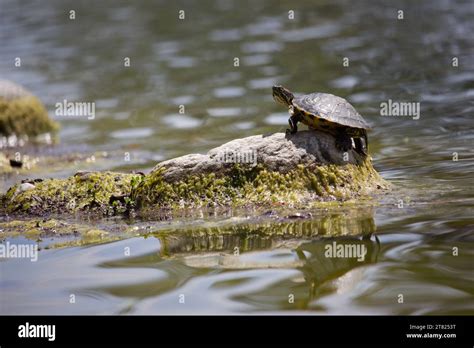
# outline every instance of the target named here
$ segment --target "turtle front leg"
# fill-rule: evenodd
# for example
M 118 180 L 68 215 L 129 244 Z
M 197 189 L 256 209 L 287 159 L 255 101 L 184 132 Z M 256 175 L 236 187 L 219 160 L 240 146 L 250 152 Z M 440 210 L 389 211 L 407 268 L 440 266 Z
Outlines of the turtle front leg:
M 294 117 L 290 117 L 288 120 L 290 127 L 290 129 L 287 129 L 286 132 L 288 134 L 295 134 L 298 130 L 297 123 L 299 122 Z
M 290 129 L 287 129 L 286 132 L 288 134 L 294 134 L 296 133 L 298 129 L 297 124 L 299 120 L 299 119 L 297 115 L 294 111 L 294 108 L 291 104 L 289 107 L 289 111 L 290 117 L 288 120 L 290 127 Z
M 336 148 L 341 151 L 345 152 L 349 151 L 352 147 L 352 140 L 346 130 L 341 130 L 336 133 Z
M 364 129 L 360 135 L 359 133 L 359 137 L 355 138 L 354 137 L 355 149 L 358 153 L 363 155 L 366 156 L 368 155 L 368 142 L 367 133 Z M 364 139 L 365 143 L 366 144 L 363 143 L 362 138 Z
M 367 154 L 366 150 L 365 149 L 364 145 L 361 138 L 354 138 L 355 148 L 356 152 L 357 152 L 362 155 L 366 156 Z

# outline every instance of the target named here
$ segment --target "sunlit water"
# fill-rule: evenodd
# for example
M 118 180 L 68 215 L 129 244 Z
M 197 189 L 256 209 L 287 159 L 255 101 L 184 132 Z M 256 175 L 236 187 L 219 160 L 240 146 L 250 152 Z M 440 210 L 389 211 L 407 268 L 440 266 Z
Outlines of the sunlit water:
M 114 1 L 91 2 L 63 1 L 33 2 L 2 0 L 0 15 L 0 76 L 25 85 L 43 100 L 53 116 L 55 103 L 65 101 L 96 101 L 96 119 L 55 117 L 61 124 L 62 148 L 131 152 L 132 162 L 117 162 L 106 169 L 117 170 L 149 170 L 156 161 L 194 152 L 203 152 L 234 138 L 286 129 L 287 115 L 270 97 L 271 84 L 282 83 L 297 92 L 323 91 L 346 97 L 375 128 L 370 133 L 370 151 L 378 171 L 395 186 L 392 194 L 383 198 L 379 207 L 335 213 L 313 212 L 313 219 L 240 221 L 230 217 L 218 222 L 219 228 L 203 227 L 203 221 L 195 221 L 195 227 L 179 227 L 136 238 L 90 247 L 41 250 L 38 261 L 8 259 L 0 262 L 1 278 L 0 313 L 5 314 L 30 313 L 60 314 L 65 313 L 197 314 L 220 313 L 413 314 L 473 314 L 474 168 L 474 7 L 471 1 L 456 1 L 378 2 L 326 1 L 258 1 L 141 2 L 137 5 Z M 421 102 L 421 117 L 380 117 L 380 103 L 388 100 Z M 324 257 L 324 246 L 332 242 L 364 245 L 368 251 L 364 260 Z M 344 236 L 326 240 L 322 235 L 337 231 Z M 350 236 L 374 233 L 378 237 L 356 238 Z M 404 9 L 404 20 L 397 20 L 397 9 Z M 22 68 L 14 67 L 14 58 L 21 57 Z M 178 20 L 178 10 L 185 9 L 185 20 Z M 76 20 L 68 19 L 70 9 L 76 10 Z M 131 67 L 123 67 L 126 56 L 130 58 Z M 295 11 L 295 20 L 288 19 L 290 9 Z M 185 106 L 185 115 L 179 113 L 179 105 Z M 349 58 L 349 66 L 343 66 L 344 57 Z M 237 246 L 241 256 L 232 256 Z

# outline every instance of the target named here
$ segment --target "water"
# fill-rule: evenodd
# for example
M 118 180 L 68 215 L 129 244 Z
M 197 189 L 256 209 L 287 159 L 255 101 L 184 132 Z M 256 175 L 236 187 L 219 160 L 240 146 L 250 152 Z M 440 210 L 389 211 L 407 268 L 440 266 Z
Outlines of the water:
M 194 152 L 204 152 L 234 138 L 286 129 L 286 115 L 270 96 L 271 85 L 280 82 L 296 92 L 326 91 L 347 98 L 374 127 L 369 136 L 374 165 L 395 189 L 374 208 L 349 209 L 341 213 L 314 211 L 312 219 L 241 219 L 231 212 L 226 216 L 206 217 L 170 227 L 153 227 L 148 235 L 100 245 L 40 251 L 38 262 L 12 259 L 1 261 L 1 314 L 33 313 L 52 314 L 120 313 L 141 314 L 189 313 L 440 314 L 473 314 L 474 168 L 474 42 L 474 7 L 470 1 L 458 1 L 378 2 L 324 1 L 255 1 L 144 2 L 133 6 L 124 1 L 85 2 L 61 1 L 38 2 L 2 0 L 0 16 L 0 76 L 25 85 L 43 100 L 53 116 L 56 101 L 96 101 L 95 120 L 56 118 L 62 124 L 61 147 L 99 151 L 131 151 L 132 163 L 113 161 L 105 170 L 150 170 L 156 161 Z M 388 100 L 421 102 L 421 117 L 380 117 L 380 103 Z M 323 257 L 325 246 L 333 242 L 363 245 L 368 249 L 365 260 Z M 22 58 L 22 68 L 12 66 L 15 56 Z M 326 240 L 322 235 L 336 232 L 342 236 Z M 404 9 L 404 20 L 396 20 L 397 10 Z M 76 20 L 67 19 L 70 9 L 76 10 Z M 185 10 L 185 20 L 176 19 L 181 8 Z M 295 20 L 288 20 L 288 10 L 295 10 Z M 123 67 L 126 56 L 130 58 L 131 67 Z M 349 58 L 349 67 L 342 66 L 344 57 Z M 352 236 L 377 234 L 365 239 Z M 237 246 L 241 257 L 232 256 Z M 186 114 L 178 113 L 182 104 Z

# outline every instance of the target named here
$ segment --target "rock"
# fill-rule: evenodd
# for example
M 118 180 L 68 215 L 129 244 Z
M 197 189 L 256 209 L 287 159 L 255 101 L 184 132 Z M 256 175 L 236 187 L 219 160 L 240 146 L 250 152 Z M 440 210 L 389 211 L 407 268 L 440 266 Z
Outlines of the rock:
M 96 229 L 92 229 L 85 232 L 83 236 L 88 239 L 94 240 L 95 239 L 102 239 L 110 233 L 107 232 L 102 230 Z
M 17 99 L 23 97 L 28 97 L 32 95 L 30 91 L 27 90 L 23 87 L 13 82 L 8 80 L 0 79 L 0 96 L 6 100 L 12 100 Z
M 77 246 L 117 240 L 125 237 L 129 237 L 130 234 L 113 231 L 116 233 L 110 233 L 107 231 L 98 229 L 90 222 L 77 223 L 50 218 L 36 218 L 24 220 L 25 219 L 18 220 L 0 221 L 0 230 L 3 238 L 15 238 L 20 236 L 32 240 L 39 244 L 40 248 L 58 248 L 68 246 Z M 127 225 L 118 227 L 120 231 L 125 229 Z
M 307 219 L 313 216 L 312 215 L 311 213 L 303 213 L 298 212 L 285 216 L 286 219 Z
M 22 161 L 18 161 L 13 159 L 10 159 L 9 162 L 11 167 L 14 168 L 21 168 L 23 166 L 23 162 Z
M 0 216 L 4 208 L 7 213 L 24 213 L 41 216 L 52 213 L 63 214 L 74 213 L 82 211 L 104 215 L 110 215 L 125 211 L 126 207 L 119 202 L 114 202 L 110 197 L 129 196 L 132 187 L 141 176 L 139 175 L 108 172 L 89 172 L 84 176 L 74 176 L 64 179 L 46 179 L 42 181 L 35 181 L 35 185 L 28 183 L 18 184 L 10 188 L 2 198 Z
M 108 215 L 139 210 L 143 214 L 158 212 L 162 210 L 180 210 L 184 208 L 211 207 L 260 207 L 269 208 L 285 206 L 300 209 L 309 209 L 333 202 L 337 204 L 350 200 L 370 198 L 374 192 L 379 193 L 389 187 L 372 166 L 370 157 L 365 157 L 352 150 L 344 154 L 335 148 L 335 139 L 329 134 L 311 130 L 289 135 L 281 133 L 253 136 L 232 141 L 211 150 L 206 154 L 192 154 L 161 162 L 148 175 L 114 173 L 110 172 L 79 172 L 68 179 L 51 179 L 36 183 L 35 188 L 18 194 L 14 185 L 3 198 L 7 212 L 26 212 L 30 214 L 61 213 L 83 211 L 94 211 Z
M 231 141 L 211 150 L 206 154 L 190 154 L 159 163 L 155 168 L 155 172 L 161 168 L 167 169 L 162 175 L 166 180 L 173 181 L 180 180 L 191 175 L 196 175 L 214 173 L 222 173 L 229 164 L 239 162 L 250 167 L 260 163 L 268 170 L 286 173 L 294 169 L 300 164 L 304 165 L 314 163 L 319 165 L 338 164 L 360 164 L 363 158 L 353 150 L 348 152 L 346 162 L 344 158 L 344 154 L 336 149 L 334 137 L 326 133 L 315 131 L 301 131 L 293 135 L 287 135 L 283 133 L 275 133 L 267 135 L 257 135 Z
M 336 149 L 334 136 L 314 130 L 309 130 L 290 135 L 279 133 L 253 136 L 234 140 L 211 150 L 206 154 L 191 154 L 159 163 L 131 193 L 132 200 L 136 202 L 138 207 L 169 207 L 231 205 L 301 205 L 306 208 L 323 201 L 343 201 L 368 195 L 376 190 L 378 185 L 386 189 L 388 185 L 373 168 L 370 158 L 358 154 L 354 149 L 344 153 Z
M 34 189 L 35 187 L 36 186 L 30 183 L 22 183 L 18 188 L 18 192 L 22 192 Z
M 15 200 L 17 196 L 18 195 L 24 192 L 33 190 L 35 189 L 35 185 L 27 182 L 23 182 L 16 186 L 16 189 L 11 191 L 12 193 L 11 200 Z
M 20 137 L 34 137 L 50 133 L 55 133 L 59 128 L 58 124 L 49 118 L 48 113 L 41 101 L 30 92 L 21 86 L 7 80 L 0 80 L 0 135 L 7 137 L 13 136 Z M 6 145 L 11 142 L 5 138 L 2 142 Z

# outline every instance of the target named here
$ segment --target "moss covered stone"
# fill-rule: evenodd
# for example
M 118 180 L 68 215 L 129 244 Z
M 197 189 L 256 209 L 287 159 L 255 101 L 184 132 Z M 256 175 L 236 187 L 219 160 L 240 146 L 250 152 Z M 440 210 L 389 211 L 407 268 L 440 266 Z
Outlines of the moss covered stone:
M 6 222 L 0 222 L 0 229 L 4 237 L 8 237 L 10 238 L 20 236 L 37 241 L 43 239 L 50 238 L 54 238 L 57 240 L 62 237 L 77 237 L 84 239 L 85 243 L 91 240 L 100 240 L 106 237 L 109 233 L 106 231 L 94 228 L 91 226 L 63 221 L 55 219 L 34 219 L 32 220 L 14 220 Z
M 46 109 L 41 101 L 29 92 L 21 87 L 9 81 L 4 80 L 0 80 L 0 134 L 7 137 L 12 135 L 33 137 L 47 133 L 54 133 L 59 129 L 59 125 L 50 118 Z
M 92 224 L 74 222 L 52 218 L 42 219 L 44 218 L 34 218 L 25 220 L 13 220 L 0 222 L 0 235 L 3 239 L 7 238 L 9 239 L 19 237 L 26 238 L 36 242 L 41 249 L 55 248 L 87 245 L 92 244 L 103 243 L 118 240 L 122 238 L 134 236 L 133 234 L 124 232 L 108 231 L 97 227 Z
M 352 149 L 343 154 L 336 148 L 334 137 L 326 133 L 315 131 L 301 131 L 294 135 L 287 135 L 280 133 L 254 136 L 234 140 L 210 151 L 204 155 L 187 155 L 159 163 L 151 173 L 144 177 L 140 184 L 132 190 L 131 199 L 142 209 L 161 207 L 173 208 L 215 206 L 262 206 L 278 205 L 301 206 L 307 208 L 318 206 L 323 202 L 341 202 L 368 197 L 380 189 L 388 188 L 388 185 L 373 168 L 370 157 L 362 156 Z
M 160 168 L 147 175 L 137 187 L 132 191 L 131 198 L 140 208 L 153 207 L 167 207 L 171 208 L 198 207 L 220 205 L 245 206 L 278 205 L 304 206 L 309 208 L 319 206 L 321 202 L 345 201 L 357 198 L 362 199 L 380 188 L 387 186 L 368 160 L 359 165 L 349 164 L 342 166 L 335 165 L 319 166 L 314 165 L 310 166 L 298 165 L 295 169 L 285 173 L 267 170 L 262 164 L 255 167 L 245 167 L 237 164 L 230 167 L 223 173 L 219 175 L 212 173 L 195 175 L 175 182 L 168 182 L 165 178 L 166 169 Z
M 24 97 L 12 100 L 7 100 L 0 97 L 0 134 L 6 136 L 15 135 L 20 136 L 24 135 L 31 136 L 37 136 L 46 133 L 58 131 L 58 124 L 50 119 L 44 105 L 35 97 L 31 96 L 29 97 Z
M 141 175 L 104 172 L 80 172 L 73 176 L 65 179 L 48 179 L 38 182 L 33 182 L 26 190 L 25 183 L 17 184 L 10 188 L 2 199 L 7 213 L 15 212 L 39 215 L 54 213 L 75 213 L 81 211 L 96 212 L 102 214 L 112 214 L 125 211 L 131 204 L 128 197 L 132 188 L 140 179 Z
M 128 212 L 132 209 L 138 209 L 144 214 L 187 208 L 214 207 L 247 207 L 286 206 L 298 208 L 311 208 L 336 203 L 359 202 L 389 186 L 373 168 L 370 157 L 363 157 L 352 150 L 342 155 L 336 148 L 334 138 L 328 134 L 309 131 L 297 133 L 296 138 L 281 133 L 265 136 L 256 136 L 235 140 L 210 151 L 204 155 L 187 155 L 160 163 L 147 175 L 122 174 L 109 172 L 85 172 L 66 179 L 50 179 L 28 185 L 18 184 L 9 189 L 3 199 L 5 208 L 8 213 L 18 212 L 31 214 L 68 213 L 83 211 L 111 214 Z M 253 151 L 253 163 L 233 163 L 223 159 L 222 153 L 249 153 Z

